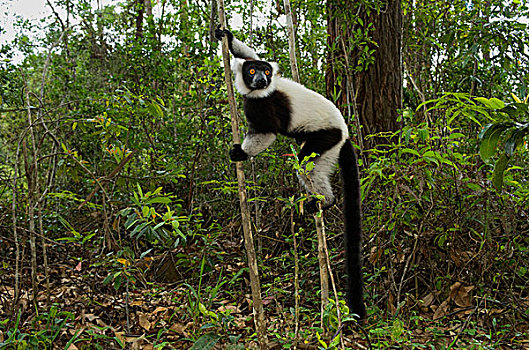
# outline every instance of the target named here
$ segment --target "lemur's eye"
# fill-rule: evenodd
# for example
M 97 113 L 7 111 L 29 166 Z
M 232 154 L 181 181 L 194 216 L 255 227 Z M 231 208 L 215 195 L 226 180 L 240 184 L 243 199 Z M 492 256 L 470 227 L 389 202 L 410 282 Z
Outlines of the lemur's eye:
M 253 75 L 254 73 L 255 75 L 255 69 L 251 69 L 250 68 L 249 73 Z
M 268 70 L 266 70 L 265 73 L 266 75 L 270 75 L 270 71 Z

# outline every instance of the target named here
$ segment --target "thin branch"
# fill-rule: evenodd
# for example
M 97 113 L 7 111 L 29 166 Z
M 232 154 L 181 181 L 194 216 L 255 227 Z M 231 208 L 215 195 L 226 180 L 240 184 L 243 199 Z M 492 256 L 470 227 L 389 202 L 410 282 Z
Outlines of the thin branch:
M 102 191 L 105 192 L 106 197 L 109 198 L 109 196 L 107 195 L 103 186 L 107 184 L 110 180 L 117 176 L 122 169 L 132 158 L 139 150 L 134 150 L 126 156 L 128 157 L 123 158 L 121 161 L 111 173 L 100 180 L 102 181 L 97 181 L 97 185 L 87 197 L 83 203 L 78 206 L 77 210 L 81 209 L 86 203 L 90 201 L 97 191 L 98 188 L 101 188 Z
M 251 219 L 248 206 L 245 180 L 245 176 L 241 162 L 235 162 L 238 184 L 239 202 L 240 206 L 245 245 L 248 261 L 249 272 L 252 295 L 254 319 L 260 349 L 268 349 L 268 343 L 266 323 L 261 295 L 261 290 L 255 249 L 251 224 Z M 230 67 L 227 36 L 222 39 L 222 51 L 226 83 L 230 110 L 233 142 L 240 145 L 239 124 L 235 100 L 231 78 L 231 71 Z M 224 0 L 218 0 L 218 8 L 219 20 L 222 27 L 226 28 L 226 22 L 224 6 Z

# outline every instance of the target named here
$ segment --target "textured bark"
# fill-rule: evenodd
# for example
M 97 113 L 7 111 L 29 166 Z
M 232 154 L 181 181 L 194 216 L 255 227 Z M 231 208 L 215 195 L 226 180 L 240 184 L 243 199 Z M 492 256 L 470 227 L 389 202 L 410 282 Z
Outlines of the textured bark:
M 144 4 L 144 0 L 137 0 L 135 3 L 136 10 L 137 10 L 135 26 L 136 30 L 135 32 L 135 36 L 136 40 L 137 40 L 143 37 L 143 27 L 144 9 L 145 11 Z
M 289 40 L 289 52 L 291 68 L 293 80 L 300 83 L 300 81 L 297 63 L 296 55 L 295 32 L 292 15 L 291 8 L 289 0 L 284 0 L 285 13 L 287 20 L 287 28 Z
M 337 0 L 328 0 L 328 45 L 336 47 L 336 51 L 330 50 L 327 60 L 328 66 L 326 74 L 327 95 L 332 97 L 333 91 L 340 91 L 341 95 L 336 102 L 344 115 L 349 116 L 353 113 L 359 118 L 360 123 L 363 127 L 363 135 L 398 130 L 398 110 L 402 107 L 402 59 L 401 54 L 402 32 L 402 18 L 401 1 L 384 1 L 379 12 L 374 9 L 366 9 L 365 5 L 360 6 L 349 1 Z M 373 54 L 374 61 L 365 69 L 355 70 L 362 55 L 362 45 L 349 46 L 354 42 L 354 34 L 357 29 L 365 30 L 370 24 L 374 27 L 370 33 L 371 38 L 376 44 L 368 44 L 369 49 L 375 50 Z M 377 137 L 369 140 L 368 147 L 383 142 L 383 138 Z M 357 17 L 362 20 L 357 22 Z M 351 104 L 353 108 L 347 108 Z

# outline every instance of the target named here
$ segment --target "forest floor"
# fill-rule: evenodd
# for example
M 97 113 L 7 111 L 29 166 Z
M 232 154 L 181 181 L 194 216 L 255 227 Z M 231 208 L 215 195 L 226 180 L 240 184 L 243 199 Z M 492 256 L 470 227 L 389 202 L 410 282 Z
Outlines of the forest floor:
M 250 308 L 249 287 L 243 262 L 240 242 L 228 240 L 206 254 L 204 250 L 190 247 L 185 250 L 167 252 L 152 258 L 144 258 L 133 261 L 109 255 L 71 243 L 58 244 L 49 249 L 49 292 L 44 274 L 37 276 L 39 282 L 38 309 L 33 305 L 29 264 L 24 265 L 21 276 L 22 290 L 15 315 L 11 318 L 14 292 L 14 249 L 7 240 L 8 249 L 2 253 L 3 267 L 0 273 L 0 349 L 11 349 L 246 349 L 257 348 Z M 403 306 L 401 310 L 392 314 L 371 306 L 368 322 L 360 325 L 351 320 L 343 325 L 343 347 L 355 349 L 529 349 L 529 321 L 522 319 L 513 324 L 507 308 L 479 303 L 469 307 L 452 309 L 435 313 L 425 304 L 415 310 Z M 264 304 L 268 319 L 270 348 L 326 349 L 340 347 L 334 308 L 325 317 L 326 328 L 322 329 L 318 304 L 308 292 L 302 293 L 298 337 L 296 342 L 292 279 L 281 277 L 281 268 L 276 260 L 263 262 L 272 270 L 264 272 L 264 279 L 273 281 L 264 291 Z M 316 269 L 302 272 L 315 277 L 308 279 L 301 289 L 314 290 L 318 282 Z M 161 277 L 174 282 L 150 282 Z M 453 298 L 468 297 L 460 293 Z M 208 263 L 214 267 L 207 272 Z M 211 264 L 212 256 L 216 261 Z

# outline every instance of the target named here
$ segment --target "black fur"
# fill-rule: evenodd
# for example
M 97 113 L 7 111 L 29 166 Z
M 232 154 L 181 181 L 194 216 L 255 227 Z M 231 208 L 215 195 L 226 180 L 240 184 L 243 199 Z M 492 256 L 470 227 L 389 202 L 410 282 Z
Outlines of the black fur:
M 244 161 L 248 159 L 248 155 L 242 150 L 241 145 L 242 144 L 234 144 L 232 149 L 229 152 L 230 159 L 235 162 L 238 161 Z
M 347 302 L 351 312 L 357 314 L 364 320 L 366 313 L 363 297 L 362 256 L 362 238 L 361 215 L 361 194 L 358 167 L 355 153 L 351 142 L 348 139 L 341 148 L 339 159 L 344 195 L 343 206 L 345 226 L 345 257 L 347 280 L 347 289 L 346 294 Z
M 271 82 L 272 74 L 272 66 L 268 62 L 252 60 L 244 62 L 242 67 L 243 79 L 246 85 L 253 90 L 266 88 Z M 254 77 L 259 73 L 262 81 L 262 84 L 259 86 L 252 86 L 257 82 L 254 82 Z M 255 70 L 254 74 L 249 73 L 251 69 Z M 268 71 L 269 73 L 267 76 L 264 71 Z
M 313 153 L 320 155 L 335 146 L 342 138 L 342 131 L 337 128 L 332 128 L 328 129 L 324 129 L 312 132 L 304 133 L 295 133 L 292 135 L 298 143 L 303 145 L 299 154 L 298 155 L 299 161 L 303 161 L 305 157 L 309 156 Z
M 263 98 L 244 98 L 244 110 L 249 126 L 249 132 L 258 133 L 280 133 L 286 136 L 291 117 L 291 107 L 288 97 L 283 93 L 275 90 L 269 97 Z
M 220 29 L 221 25 L 218 25 L 217 29 L 215 29 L 215 38 L 220 41 L 226 35 L 228 39 L 229 50 L 233 53 L 235 57 L 244 58 L 244 57 L 235 56 L 232 43 L 234 35 L 228 30 L 224 29 Z

